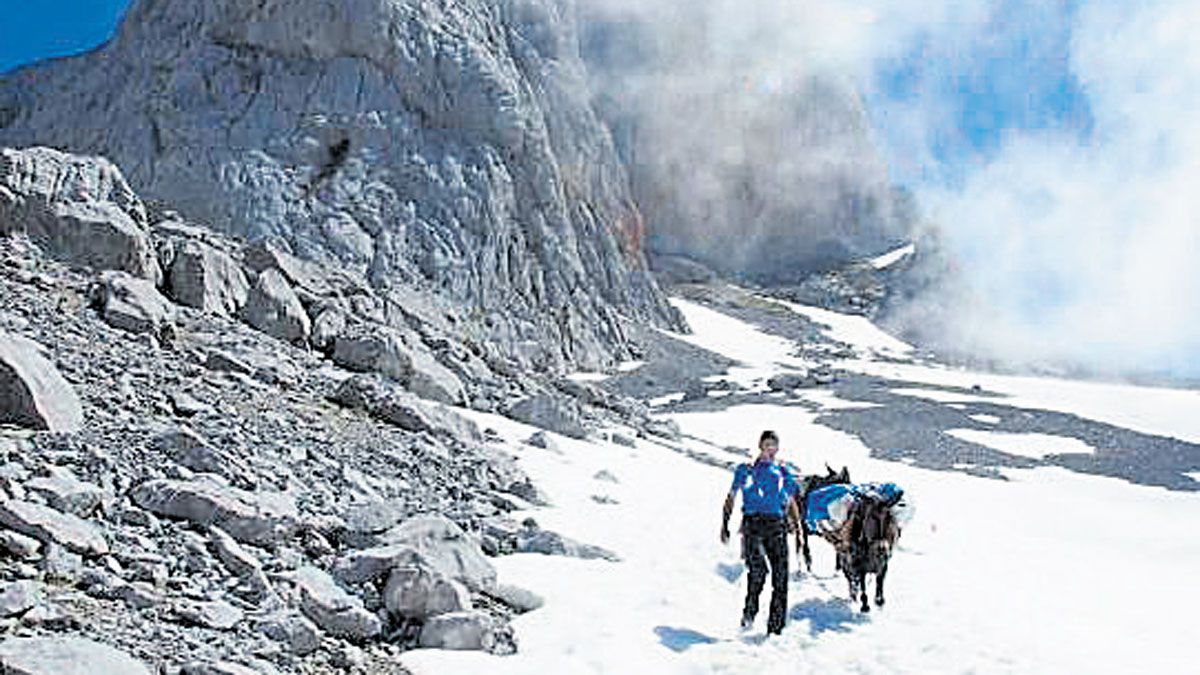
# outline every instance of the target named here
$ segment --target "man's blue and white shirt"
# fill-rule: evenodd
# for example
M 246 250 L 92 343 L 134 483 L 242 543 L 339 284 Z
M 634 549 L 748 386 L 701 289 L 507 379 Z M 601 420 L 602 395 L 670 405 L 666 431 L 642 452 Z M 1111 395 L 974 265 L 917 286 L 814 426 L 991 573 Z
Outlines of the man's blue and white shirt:
M 737 466 L 731 488 L 731 495 L 741 492 L 743 503 L 743 512 L 748 515 L 761 515 L 784 516 L 788 503 L 799 491 L 799 486 L 789 470 L 782 465 L 774 462 L 758 462 L 752 465 L 746 464 Z

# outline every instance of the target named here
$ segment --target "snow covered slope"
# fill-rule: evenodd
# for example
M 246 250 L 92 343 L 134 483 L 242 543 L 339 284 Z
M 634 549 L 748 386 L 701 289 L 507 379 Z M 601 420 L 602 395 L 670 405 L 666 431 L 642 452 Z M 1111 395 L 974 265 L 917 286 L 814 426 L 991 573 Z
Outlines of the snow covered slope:
M 1074 472 L 1058 466 L 1001 467 L 1002 480 L 873 459 L 859 438 L 815 422 L 823 412 L 872 405 L 843 400 L 825 389 L 799 391 L 806 407 L 772 399 L 711 411 L 670 413 L 686 434 L 679 447 L 640 438 L 635 448 L 555 437 L 557 452 L 521 443 L 535 430 L 499 417 L 473 414 L 478 423 L 498 430 L 554 504 L 528 513 L 546 527 L 619 553 L 621 563 L 516 553 L 496 560 L 501 577 L 544 596 L 545 606 L 514 621 L 521 650 L 511 658 L 440 651 L 406 652 L 402 662 L 416 673 L 560 673 L 1103 672 L 1194 672 L 1195 622 L 1189 616 L 1200 603 L 1200 586 L 1193 576 L 1200 564 L 1200 492 L 1176 491 Z M 722 546 L 717 539 L 720 505 L 732 476 L 722 465 L 742 460 L 764 427 L 780 432 L 783 458 L 811 471 L 847 464 L 855 481 L 890 480 L 904 486 L 917 507 L 917 517 L 903 534 L 888 579 L 886 608 L 864 615 L 846 601 L 846 583 L 835 574 L 831 552 L 823 542 L 814 541 L 814 573 L 792 575 L 788 624 L 781 636 L 765 638 L 764 615 L 749 634 L 737 629 L 746 576 L 734 545 Z M 1200 438 L 1198 392 L 997 376 L 875 359 L 882 349 L 890 357 L 905 350 L 863 329 L 845 330 L 846 317 L 826 317 L 840 340 L 854 339 L 856 358 L 837 367 L 969 390 L 974 384 L 1030 405 L 1063 410 L 1178 437 Z M 786 341 L 692 303 L 676 302 L 697 333 L 682 339 L 740 360 L 740 377 L 754 379 L 793 365 Z M 1014 439 L 974 431 L 975 442 L 1011 446 Z M 1036 453 L 1043 439 L 1024 437 L 1019 452 Z M 1079 451 L 1051 445 L 1044 452 Z M 603 469 L 618 482 L 596 478 Z

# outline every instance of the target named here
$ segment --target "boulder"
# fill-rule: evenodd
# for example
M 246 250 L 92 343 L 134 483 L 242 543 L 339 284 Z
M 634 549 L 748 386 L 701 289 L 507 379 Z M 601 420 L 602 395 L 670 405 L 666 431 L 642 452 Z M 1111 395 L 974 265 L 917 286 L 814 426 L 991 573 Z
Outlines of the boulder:
M 437 362 L 415 333 L 379 326 L 360 325 L 349 329 L 338 335 L 334 341 L 333 361 L 350 370 L 362 372 L 375 372 L 398 382 L 420 397 L 451 404 L 459 404 L 465 401 L 465 391 L 462 383 L 454 373 Z
M 318 264 L 297 257 L 289 253 L 276 243 L 268 240 L 261 240 L 247 245 L 243 251 L 245 266 L 252 271 L 260 274 L 266 271 L 276 271 L 291 285 L 318 295 L 327 295 L 334 291 L 322 269 Z
M 67 468 L 51 467 L 49 476 L 34 478 L 26 482 L 25 486 L 27 490 L 41 495 L 55 509 L 82 517 L 88 517 L 100 504 L 104 495 L 102 489 L 96 485 L 78 480 Z
M 283 644 L 294 654 L 298 656 L 304 656 L 316 651 L 320 647 L 321 635 L 318 628 L 301 614 L 292 610 L 282 610 L 266 617 L 257 625 L 257 629 L 271 639 Z
M 311 330 L 310 320 L 296 294 L 284 276 L 277 269 L 266 269 L 259 274 L 248 294 L 247 300 L 241 314 L 244 321 L 258 330 L 286 342 L 301 344 L 307 341 Z
M 41 583 L 30 580 L 24 580 L 6 584 L 0 587 L 0 618 L 7 618 L 23 614 L 43 602 L 44 595 Z
M 587 430 L 583 423 L 582 413 L 575 401 L 564 396 L 543 393 L 523 399 L 509 407 L 506 413 L 512 419 L 566 436 L 578 439 L 586 438 Z
M 114 327 L 134 333 L 157 332 L 161 326 L 174 320 L 176 307 L 159 292 L 153 282 L 122 271 L 109 270 L 102 273 L 94 292 L 94 301 L 104 321 Z
M 194 602 L 181 605 L 175 609 L 176 614 L 185 621 L 195 625 L 218 630 L 231 630 L 244 619 L 244 612 L 226 602 L 218 600 L 210 602 Z
M 805 374 L 789 372 L 790 373 L 781 373 L 773 376 L 768 379 L 767 384 L 768 389 L 773 392 L 787 392 L 798 388 L 812 386 L 816 384 L 814 380 Z
M 294 503 L 283 494 L 251 493 L 205 480 L 184 481 L 165 479 L 156 479 L 140 484 L 130 494 L 135 504 L 158 515 L 186 520 L 204 526 L 217 525 L 238 541 L 268 547 L 276 545 L 292 535 L 298 527 L 298 513 Z
M 81 428 L 83 420 L 81 404 L 74 390 L 53 364 L 43 357 L 38 344 L 25 338 L 0 331 L 0 423 L 9 423 L 29 428 L 57 432 L 73 432 Z
M 0 643 L 0 672 L 13 675 L 151 675 L 151 671 L 142 663 L 116 648 L 81 637 L 65 636 L 38 636 L 34 637 L 10 637 Z
M 534 526 L 527 526 L 518 533 L 516 543 L 516 551 L 528 553 L 539 553 L 547 555 L 558 555 L 586 559 L 601 559 L 613 562 L 620 562 L 620 557 L 604 548 L 588 544 L 581 543 L 551 531 L 540 529 Z
M 419 564 L 394 567 L 388 578 L 383 594 L 384 606 L 394 615 L 405 618 L 423 620 L 436 615 L 472 609 L 469 593 L 463 585 Z
M 335 305 L 329 304 L 316 309 L 313 315 L 312 324 L 311 341 L 314 347 L 326 352 L 335 349 L 337 337 L 345 331 L 347 326 L 347 319 L 346 312 L 341 308 Z
M 458 525 L 441 515 L 424 515 L 412 518 L 380 536 L 381 540 L 391 547 L 407 548 L 416 552 L 427 566 L 446 577 L 464 583 L 471 591 L 482 591 L 494 587 L 496 580 L 496 572 L 481 550 L 477 542 L 466 534 Z
M 95 525 L 76 516 L 58 511 L 49 507 L 29 502 L 14 499 L 0 502 L 0 524 L 19 533 L 35 538 L 47 544 L 58 544 L 70 551 L 86 555 L 103 555 L 108 553 L 109 547 L 104 537 Z
M 333 395 L 332 400 L 347 407 L 364 411 L 376 418 L 412 432 L 426 432 L 458 439 L 480 440 L 482 436 L 476 424 L 453 410 L 424 400 L 379 378 L 365 375 L 355 375 L 343 381 Z
M 157 283 L 161 275 L 147 229 L 145 209 L 116 166 L 104 158 L 69 155 L 49 148 L 36 147 L 22 150 L 0 148 L 0 234 L 22 232 L 53 258 L 99 270 L 121 270 Z
M 169 271 L 168 286 L 171 297 L 181 304 L 206 311 L 229 316 L 237 316 L 247 299 L 249 284 L 240 266 L 230 255 L 214 247 L 195 241 L 184 241 L 176 252 Z
M 161 433 L 155 439 L 155 446 L 174 460 L 178 464 L 196 472 L 216 474 L 242 486 L 253 485 L 253 472 L 235 455 L 214 446 L 196 432 L 185 426 L 180 426 Z
M 498 627 L 495 619 L 482 611 L 464 611 L 431 617 L 422 627 L 419 637 L 420 647 L 456 650 L 490 650 L 495 647 L 497 640 L 496 632 Z
M 29 560 L 37 557 L 41 544 L 37 539 L 6 529 L 0 528 L 0 552 L 19 560 Z
M 341 589 L 330 576 L 318 568 L 307 566 L 296 571 L 294 578 L 301 593 L 300 609 L 318 626 L 332 635 L 353 640 L 365 640 L 378 636 L 383 627 L 378 617 L 364 609 L 360 600 Z
M 526 589 L 509 584 L 500 584 L 488 594 L 520 613 L 524 613 L 541 608 L 545 601 L 538 595 Z

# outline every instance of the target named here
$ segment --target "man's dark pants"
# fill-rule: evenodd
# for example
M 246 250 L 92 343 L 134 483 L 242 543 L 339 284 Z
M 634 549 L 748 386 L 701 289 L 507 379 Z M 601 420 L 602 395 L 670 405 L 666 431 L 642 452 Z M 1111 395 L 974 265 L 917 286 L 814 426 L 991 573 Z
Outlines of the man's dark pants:
M 760 596 L 763 589 L 769 564 L 772 578 L 772 590 L 768 620 L 768 633 L 781 633 L 784 623 L 787 601 L 788 579 L 788 555 L 786 522 L 783 517 L 754 514 L 744 516 L 742 521 L 743 553 L 748 569 L 748 585 L 743 614 L 743 618 L 753 619 L 757 614 Z

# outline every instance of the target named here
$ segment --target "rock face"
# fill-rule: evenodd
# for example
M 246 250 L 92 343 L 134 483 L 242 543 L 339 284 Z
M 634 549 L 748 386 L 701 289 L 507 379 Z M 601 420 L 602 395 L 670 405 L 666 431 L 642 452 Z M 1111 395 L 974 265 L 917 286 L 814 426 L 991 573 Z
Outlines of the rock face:
M 609 134 L 592 109 L 579 50 L 574 6 L 551 0 L 477 0 L 448 4 L 363 0 L 337 4 L 316 0 L 217 1 L 139 0 L 132 5 L 115 39 L 92 54 L 19 71 L 0 82 L 0 144 L 23 146 L 41 144 L 103 154 L 122 166 L 142 195 L 170 203 L 189 216 L 251 239 L 278 238 L 300 257 L 335 261 L 366 273 L 380 289 L 395 281 L 425 286 L 477 312 L 476 325 L 504 353 L 542 368 L 566 361 L 600 367 L 630 356 L 618 313 L 662 326 L 682 326 L 648 272 L 641 247 L 643 224 Z M 89 114 L 79 116 L 75 102 L 89 100 Z
M 60 432 L 74 431 L 82 427 L 83 417 L 79 399 L 71 386 L 53 365 L 40 354 L 36 343 L 22 337 L 0 332 L 0 421 L 32 428 Z
M 115 648 L 83 638 L 73 637 L 13 637 L 0 642 L 0 670 L 15 675 L 150 675 L 150 671 L 144 664 Z
M 147 220 L 144 206 L 124 179 L 119 169 L 106 159 L 69 155 L 47 148 L 16 149 L 0 149 L 0 234 L 23 232 L 49 254 L 64 261 L 96 268 L 122 270 L 157 281 L 160 273 L 146 230 Z

